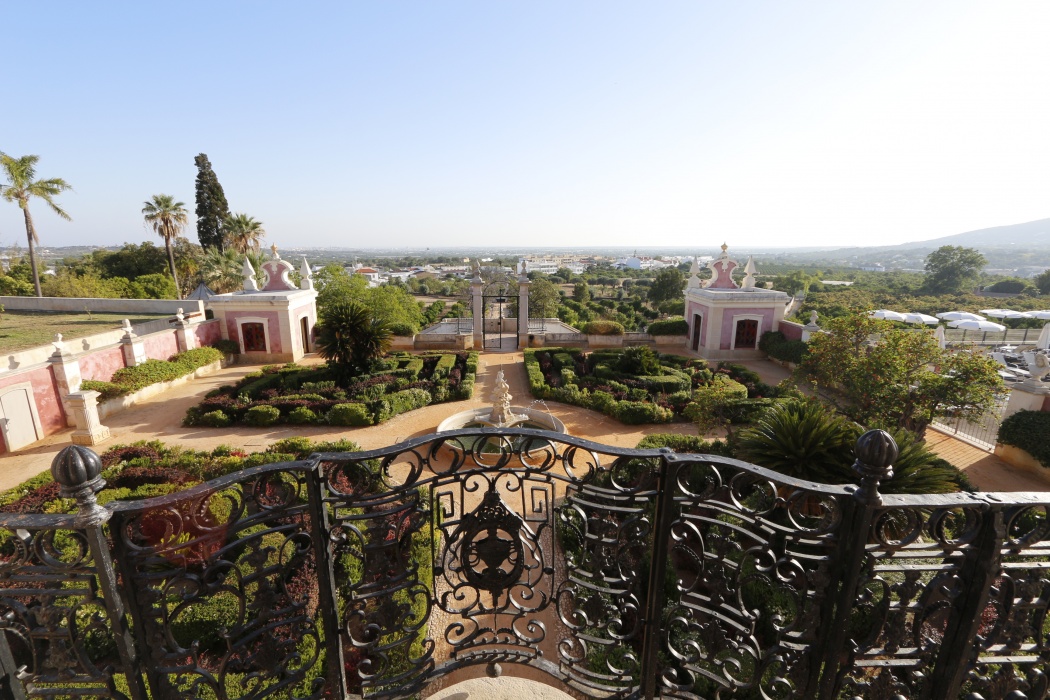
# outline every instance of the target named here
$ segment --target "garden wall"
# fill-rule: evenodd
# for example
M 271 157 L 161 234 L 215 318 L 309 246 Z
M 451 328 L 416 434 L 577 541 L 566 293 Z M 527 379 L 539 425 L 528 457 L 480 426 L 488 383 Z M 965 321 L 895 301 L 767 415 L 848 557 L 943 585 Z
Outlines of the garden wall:
M 797 323 L 788 321 L 781 321 L 779 325 L 778 330 L 784 335 L 786 340 L 802 340 L 803 330 L 803 326 Z
M 186 314 L 195 313 L 204 314 L 204 302 L 199 300 L 119 299 L 91 298 L 39 297 L 0 296 L 0 303 L 8 310 L 47 311 L 61 311 L 82 312 L 86 310 L 101 313 L 129 313 L 174 314 L 181 308 Z
M 6 415 L 4 405 L 0 402 L 0 420 L 16 421 L 17 425 L 5 425 L 0 431 L 0 454 L 9 451 L 3 434 L 31 435 L 35 432 L 37 440 L 67 428 L 66 416 L 62 406 L 59 380 L 49 359 L 55 352 L 53 346 L 47 345 L 4 356 L 0 369 L 0 395 L 20 391 L 16 387 L 27 384 L 31 387 L 32 405 L 26 408 L 23 396 L 13 396 L 6 402 L 12 415 Z M 122 341 L 124 330 L 115 330 L 68 341 L 65 348 L 75 359 L 81 380 L 109 380 L 115 371 L 127 366 Z M 176 330 L 167 318 L 133 327 L 148 359 L 166 360 L 178 352 Z M 207 345 L 221 338 L 220 325 L 216 319 L 193 325 L 189 330 L 196 336 L 199 346 Z M 120 407 L 112 406 L 105 411 L 110 414 L 131 404 L 125 400 Z M 38 425 L 30 425 L 28 421 L 34 412 Z

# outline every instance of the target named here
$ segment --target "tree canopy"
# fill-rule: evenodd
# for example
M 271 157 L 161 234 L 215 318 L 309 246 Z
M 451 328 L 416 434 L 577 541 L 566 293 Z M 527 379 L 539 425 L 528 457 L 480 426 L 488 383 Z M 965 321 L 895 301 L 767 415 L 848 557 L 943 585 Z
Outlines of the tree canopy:
M 797 371 L 816 384 L 822 395 L 852 420 L 874 427 L 900 427 L 920 435 L 934 418 L 940 416 L 957 416 L 967 419 L 978 419 L 991 409 L 1003 385 L 994 361 L 975 351 L 953 352 L 939 348 L 933 334 L 922 330 L 897 330 L 891 323 L 877 320 L 863 313 L 826 320 L 823 332 L 810 337 L 807 355 Z
M 686 279 L 681 270 L 675 267 L 669 267 L 660 270 L 652 282 L 647 295 L 650 302 L 657 304 L 661 302 L 674 300 L 681 297 L 686 284 Z
M 225 248 L 224 223 L 230 212 L 223 189 L 206 154 L 202 153 L 195 157 L 195 163 L 198 169 L 196 180 L 196 209 L 198 238 L 203 248 L 217 248 L 221 250 Z
M 529 291 L 529 315 L 533 318 L 552 318 L 556 316 L 558 308 L 561 302 L 561 294 L 557 285 L 547 280 L 540 279 L 531 283 Z
M 318 291 L 318 309 L 322 319 L 333 308 L 341 304 L 353 302 L 363 304 L 377 317 L 389 325 L 407 326 L 419 331 L 423 316 L 419 303 L 402 287 L 391 285 L 369 287 L 367 281 L 362 275 L 350 274 L 341 265 L 333 264 L 325 267 L 315 276 L 314 281 Z
M 927 290 L 938 293 L 959 292 L 973 286 L 979 277 L 981 271 L 987 262 L 986 258 L 977 250 L 960 246 L 949 246 L 942 246 L 928 255 L 925 264 L 926 275 L 924 285 Z

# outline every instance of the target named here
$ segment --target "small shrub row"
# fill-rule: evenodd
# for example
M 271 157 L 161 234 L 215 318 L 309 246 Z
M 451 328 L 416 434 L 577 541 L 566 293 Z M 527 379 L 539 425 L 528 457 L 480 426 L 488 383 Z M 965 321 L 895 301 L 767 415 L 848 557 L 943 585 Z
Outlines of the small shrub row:
M 623 325 L 617 322 L 609 321 L 592 321 L 581 325 L 581 332 L 587 335 L 614 336 L 620 336 L 624 334 L 625 330 Z
M 655 321 L 649 324 L 647 331 L 649 335 L 656 336 L 684 336 L 688 334 L 688 322 L 683 318 L 671 318 L 661 321 Z
M 780 331 L 766 331 L 761 337 L 759 343 L 759 349 L 771 357 L 780 361 L 800 364 L 808 352 L 808 344 L 800 340 L 788 340 Z
M 1003 420 L 998 433 L 998 442 L 1020 448 L 1028 453 L 1045 467 L 1050 468 L 1050 412 L 1042 411 L 1031 411 L 1023 410 L 1015 413 Z
M 226 355 L 214 347 L 203 347 L 190 350 L 174 355 L 168 361 L 150 359 L 138 366 L 121 368 L 114 373 L 109 382 L 94 380 L 82 382 L 81 389 L 99 391 L 103 400 L 131 393 L 156 383 L 173 380 L 191 373 L 197 369 L 222 359 Z

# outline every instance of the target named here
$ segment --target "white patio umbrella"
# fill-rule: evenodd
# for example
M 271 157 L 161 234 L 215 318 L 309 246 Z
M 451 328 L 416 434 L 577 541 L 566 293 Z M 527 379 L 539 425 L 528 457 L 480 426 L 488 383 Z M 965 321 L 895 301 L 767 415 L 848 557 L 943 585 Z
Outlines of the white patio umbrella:
M 869 316 L 878 319 L 883 320 L 905 322 L 906 318 L 904 314 L 889 310 L 880 309 L 878 310 L 870 311 Z
M 934 326 L 939 324 L 939 321 L 936 317 L 920 313 L 905 313 L 905 320 L 907 323 L 918 324 L 922 324 Z
M 1006 326 L 985 320 L 960 320 L 949 323 L 949 327 L 966 330 L 975 330 L 989 332 L 1002 332 L 1006 330 Z
M 1050 349 L 1050 322 L 1044 326 L 1036 343 L 1038 349 Z
M 987 320 L 982 316 L 968 312 L 954 311 L 956 312 L 945 312 L 936 314 L 936 317 L 948 321 L 962 321 L 966 320 L 981 321 Z
M 1004 319 L 1021 318 L 1025 318 L 1027 317 L 1025 313 L 1006 309 L 988 309 L 984 310 L 980 310 L 980 313 L 990 317 Z
M 945 349 L 946 345 L 945 330 L 943 326 L 938 325 L 934 332 L 934 336 L 940 349 Z
M 1046 320 L 1050 320 L 1050 310 L 1039 310 L 1027 312 L 1027 317 L 1037 319 Z

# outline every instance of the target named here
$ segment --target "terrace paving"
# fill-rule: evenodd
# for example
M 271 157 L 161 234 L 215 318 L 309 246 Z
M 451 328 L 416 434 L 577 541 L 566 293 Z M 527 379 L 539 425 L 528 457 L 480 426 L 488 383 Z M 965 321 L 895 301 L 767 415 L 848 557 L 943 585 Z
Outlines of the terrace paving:
M 281 425 L 263 428 L 235 426 L 222 429 L 182 426 L 185 411 L 198 403 L 209 390 L 234 382 L 259 367 L 250 365 L 235 365 L 183 385 L 106 419 L 112 438 L 94 448 L 101 453 L 113 445 L 144 440 L 156 440 L 193 449 L 209 450 L 223 444 L 250 451 L 261 451 L 274 442 L 287 437 L 302 436 L 317 440 L 351 439 L 365 449 L 377 449 L 432 432 L 442 419 L 460 411 L 489 405 L 496 374 L 503 367 L 515 405 L 528 406 L 534 402 L 529 393 L 521 351 L 506 353 L 480 353 L 475 396 L 470 400 L 433 405 L 398 416 L 378 426 L 361 427 Z M 931 431 L 926 436 L 934 451 L 966 472 L 971 481 L 981 489 L 1000 491 L 1050 491 L 1050 479 L 1014 468 L 997 457 L 949 436 Z M 553 402 L 547 408 L 565 423 L 569 434 L 612 446 L 633 447 L 646 435 L 667 432 L 696 435 L 696 428 L 691 422 L 630 427 L 595 411 Z M 26 450 L 0 457 L 0 490 L 8 489 L 48 469 L 57 451 L 70 444 L 71 429 L 52 435 Z M 757 372 L 766 383 L 775 384 L 790 375 L 788 370 L 769 361 L 749 361 L 740 363 Z M 310 354 L 301 364 L 321 364 L 320 358 Z

